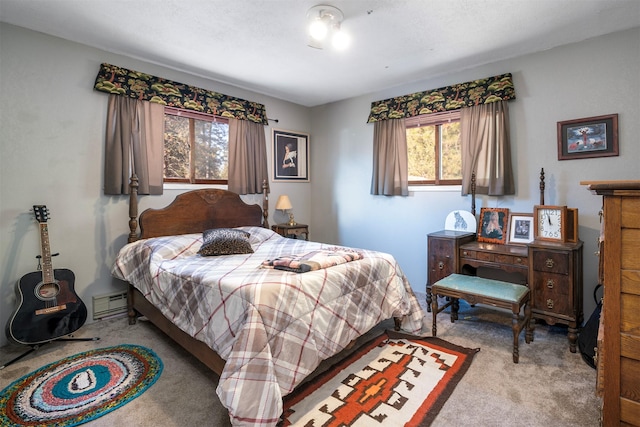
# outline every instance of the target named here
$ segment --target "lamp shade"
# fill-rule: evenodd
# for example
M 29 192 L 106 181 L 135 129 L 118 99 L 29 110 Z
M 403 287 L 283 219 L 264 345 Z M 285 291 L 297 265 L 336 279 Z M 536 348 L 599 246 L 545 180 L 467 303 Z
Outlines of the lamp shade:
M 285 210 L 292 209 L 292 205 L 290 200 L 288 196 L 286 195 L 280 195 L 276 203 L 275 209 L 278 210 Z

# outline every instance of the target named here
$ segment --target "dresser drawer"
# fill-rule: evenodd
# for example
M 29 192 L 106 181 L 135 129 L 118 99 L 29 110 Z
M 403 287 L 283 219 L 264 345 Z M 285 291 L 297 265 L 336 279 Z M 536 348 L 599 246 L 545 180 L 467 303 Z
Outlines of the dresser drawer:
M 477 252 L 475 258 L 479 260 L 493 262 L 494 260 L 494 254 L 486 252 Z
M 565 252 L 559 252 L 539 250 L 533 250 L 533 269 L 537 271 L 545 272 L 549 272 L 568 275 L 570 268 L 569 257 L 569 253 Z
M 454 249 L 455 243 L 453 240 L 447 239 L 429 239 L 429 254 L 436 256 L 449 256 L 454 253 Z
M 528 264 L 528 259 L 527 257 L 511 255 L 496 254 L 494 259 L 497 262 L 504 264 L 509 264 L 525 266 Z
M 462 260 L 466 259 L 470 259 L 506 265 L 513 265 L 527 267 L 528 265 L 528 256 L 506 254 L 494 253 L 480 251 L 476 251 L 465 249 L 460 249 L 460 257 Z
M 534 282 L 533 285 L 536 293 L 553 293 L 558 295 L 562 295 L 566 298 L 570 299 L 572 295 L 572 287 L 568 276 L 561 274 L 545 273 L 535 274 Z
M 534 297 L 533 310 L 547 312 L 561 315 L 572 316 L 573 314 L 573 305 L 571 299 L 566 295 L 559 292 L 555 289 L 543 288 L 537 288 L 534 292 Z
M 462 249 L 460 249 L 460 256 L 461 258 L 465 258 L 476 259 L 477 255 L 477 252 L 472 250 Z

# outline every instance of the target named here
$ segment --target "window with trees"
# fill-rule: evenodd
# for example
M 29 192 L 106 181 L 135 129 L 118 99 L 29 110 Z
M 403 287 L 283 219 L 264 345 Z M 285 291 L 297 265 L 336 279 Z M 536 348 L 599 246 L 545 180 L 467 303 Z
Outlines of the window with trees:
M 228 172 L 228 161 L 229 127 L 227 119 L 207 114 L 167 107 L 165 111 L 164 150 L 164 182 L 181 182 L 195 184 L 227 184 Z
M 448 112 L 423 115 L 405 119 L 407 141 L 409 185 L 458 185 L 462 183 L 462 164 L 460 134 L 460 110 Z

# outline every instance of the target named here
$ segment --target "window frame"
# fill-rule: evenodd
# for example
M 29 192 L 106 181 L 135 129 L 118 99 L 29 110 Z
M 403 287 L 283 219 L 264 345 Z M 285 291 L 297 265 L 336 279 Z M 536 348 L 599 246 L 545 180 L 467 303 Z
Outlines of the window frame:
M 190 178 L 168 178 L 163 176 L 163 183 L 176 184 L 199 185 L 228 185 L 228 179 L 199 179 L 195 178 L 195 124 L 194 120 L 199 120 L 218 123 L 224 123 L 229 125 L 229 120 L 226 118 L 206 113 L 165 106 L 164 115 L 172 115 L 180 117 L 184 117 L 189 119 L 189 134 L 190 156 Z M 163 143 L 164 141 L 164 133 L 163 135 Z M 164 147 L 163 149 L 163 157 L 164 155 Z
M 461 111 L 459 109 L 450 111 L 420 115 L 404 119 L 407 131 L 410 129 L 425 126 L 436 126 L 435 131 L 435 136 L 436 140 L 435 147 L 435 167 L 436 175 L 435 180 L 408 180 L 408 186 L 443 186 L 462 185 L 462 177 L 459 179 L 441 179 L 441 125 L 453 122 L 460 122 Z M 461 157 L 460 162 L 463 162 Z

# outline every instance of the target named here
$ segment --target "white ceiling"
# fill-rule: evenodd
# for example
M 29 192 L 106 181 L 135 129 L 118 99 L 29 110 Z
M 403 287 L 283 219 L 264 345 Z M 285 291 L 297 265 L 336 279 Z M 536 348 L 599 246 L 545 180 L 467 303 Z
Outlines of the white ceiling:
M 459 70 L 539 51 L 609 33 L 640 26 L 640 0 L 306 0 L 0 0 L 0 20 L 9 23 L 81 43 L 115 53 L 176 69 L 307 106 L 313 106 L 361 95 Z M 341 28 L 351 34 L 352 44 L 346 52 L 308 48 L 305 24 L 307 9 L 318 4 L 327 4 L 340 8 L 345 17 Z

